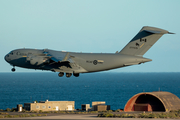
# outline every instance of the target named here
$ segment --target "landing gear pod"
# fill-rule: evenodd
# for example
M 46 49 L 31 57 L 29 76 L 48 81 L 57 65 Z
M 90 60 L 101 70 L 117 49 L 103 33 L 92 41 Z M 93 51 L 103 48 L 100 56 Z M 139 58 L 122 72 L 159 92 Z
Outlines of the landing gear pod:
M 61 71 L 58 75 L 59 77 L 63 77 L 64 75 L 63 71 L 62 73 Z
M 72 74 L 76 77 L 79 77 L 79 73 L 74 73 Z
M 68 77 L 68 78 L 72 76 L 72 73 L 66 73 L 66 77 Z

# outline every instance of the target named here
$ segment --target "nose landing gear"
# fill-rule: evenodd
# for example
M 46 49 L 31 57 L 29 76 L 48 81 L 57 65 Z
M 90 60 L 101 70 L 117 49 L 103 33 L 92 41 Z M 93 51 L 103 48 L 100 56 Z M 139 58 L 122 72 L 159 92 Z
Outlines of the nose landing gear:
M 17 69 L 13 68 L 11 70 L 12 72 L 16 72 L 14 71 Z

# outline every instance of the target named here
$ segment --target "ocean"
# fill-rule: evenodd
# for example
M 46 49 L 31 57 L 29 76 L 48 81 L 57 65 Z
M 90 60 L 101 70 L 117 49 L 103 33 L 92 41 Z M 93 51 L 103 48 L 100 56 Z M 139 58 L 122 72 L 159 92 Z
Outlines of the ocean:
M 110 105 L 112 110 L 123 109 L 126 103 L 130 98 L 136 94 L 141 92 L 164 91 L 170 92 L 180 97 L 180 73 L 173 73 L 169 72 L 161 73 L 121 73 L 107 72 L 91 73 L 81 74 L 77 78 L 73 76 L 69 78 L 63 77 L 62 78 L 58 77 L 57 73 L 46 72 L 26 73 L 20 73 L 16 72 L 14 73 L 0 73 L 0 109 L 15 108 L 18 104 L 22 104 L 32 102 L 36 100 L 39 101 L 44 101 L 48 99 L 50 101 L 75 101 L 75 109 L 80 109 L 82 104 L 89 104 L 91 105 L 93 101 L 105 101 L 107 105 Z

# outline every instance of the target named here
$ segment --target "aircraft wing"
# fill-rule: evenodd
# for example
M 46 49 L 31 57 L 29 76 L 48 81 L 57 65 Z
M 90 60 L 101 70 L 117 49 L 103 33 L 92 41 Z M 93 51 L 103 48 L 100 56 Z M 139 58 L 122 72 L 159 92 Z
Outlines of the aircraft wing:
M 48 55 L 50 59 L 56 63 L 58 63 L 60 66 L 58 68 L 54 68 L 51 70 L 58 72 L 74 73 L 88 72 L 86 70 L 77 64 L 75 60 L 74 61 L 75 56 L 71 55 L 70 54 L 69 52 L 65 52 L 50 50 L 46 49 L 45 51 L 44 49 L 44 53 L 47 57 Z M 77 60 L 77 57 L 76 58 Z
M 51 60 L 58 63 L 59 62 L 65 62 L 72 63 L 73 61 L 70 57 L 69 52 L 63 52 L 51 50 L 46 49 L 45 51 L 44 49 L 44 54 L 46 54 L 46 56 L 49 56 Z

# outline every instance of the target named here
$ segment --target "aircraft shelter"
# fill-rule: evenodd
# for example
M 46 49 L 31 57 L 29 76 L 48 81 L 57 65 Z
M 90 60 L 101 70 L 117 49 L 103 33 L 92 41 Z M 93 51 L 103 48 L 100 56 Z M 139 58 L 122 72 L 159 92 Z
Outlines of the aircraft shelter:
M 159 91 L 155 92 L 145 92 L 137 94 L 130 98 L 128 102 L 127 102 L 125 106 L 124 111 L 155 111 L 163 111 L 165 112 L 173 110 L 179 110 L 180 108 L 180 99 L 175 95 L 169 92 L 166 92 Z

